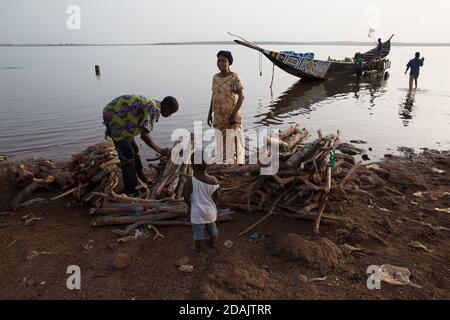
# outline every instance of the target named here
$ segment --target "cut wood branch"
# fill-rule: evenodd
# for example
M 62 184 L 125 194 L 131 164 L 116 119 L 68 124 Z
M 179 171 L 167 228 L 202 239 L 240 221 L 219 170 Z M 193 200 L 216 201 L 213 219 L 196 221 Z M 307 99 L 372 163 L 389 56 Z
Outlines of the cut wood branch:
M 45 179 L 34 179 L 32 183 L 23 189 L 12 199 L 11 204 L 11 208 L 15 211 L 16 211 L 20 208 L 22 203 L 35 191 L 40 187 L 47 187 L 50 183 L 54 182 L 54 177 L 50 176 L 49 176 Z
M 361 169 L 362 163 L 362 161 L 360 161 L 354 166 L 353 166 L 342 180 L 340 184 L 339 183 L 339 188 L 343 188 L 346 182 L 347 182 L 352 179 L 353 176 L 360 167 Z
M 165 212 L 154 214 L 138 216 L 126 216 L 122 217 L 110 216 L 100 217 L 93 220 L 92 226 L 99 227 L 97 226 L 117 225 L 135 223 L 139 221 L 144 221 L 149 222 L 154 221 L 167 220 L 185 216 L 187 216 L 187 209 L 179 209 L 169 212 Z
M 71 194 L 79 189 L 79 187 L 79 186 L 76 187 L 71 189 L 67 191 L 62 194 L 55 197 L 51 198 L 52 201 L 59 199 Z M 80 188 L 83 188 L 89 186 L 90 182 L 83 184 Z
M 291 135 L 295 133 L 299 130 L 301 124 L 297 123 L 296 124 L 285 130 L 279 132 L 279 139 L 284 139 L 291 136 Z
M 249 227 L 239 234 L 239 236 L 241 236 L 247 233 L 252 230 L 262 222 L 271 216 L 272 216 L 278 203 L 287 192 L 285 192 L 278 197 L 272 206 L 272 207 L 268 214 L 267 214 L 260 219 Z
M 319 214 L 316 216 L 314 224 L 314 229 L 313 229 L 315 234 L 319 234 L 319 229 L 321 220 L 326 204 L 328 196 L 328 195 L 324 193 L 322 196 L 321 203 L 319 210 Z
M 16 186 L 23 187 L 32 183 L 34 179 L 34 176 L 32 172 L 25 168 L 26 167 L 22 164 L 12 164 L 7 167 L 7 175 L 10 183 Z

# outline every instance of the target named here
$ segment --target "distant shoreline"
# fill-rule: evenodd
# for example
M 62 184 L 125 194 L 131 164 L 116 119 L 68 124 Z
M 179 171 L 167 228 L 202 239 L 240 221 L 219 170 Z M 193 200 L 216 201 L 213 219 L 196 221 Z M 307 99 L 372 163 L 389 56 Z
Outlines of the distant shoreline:
M 88 47 L 97 46 L 170 46 L 197 45 L 237 45 L 232 41 L 202 41 L 198 42 L 171 42 L 132 44 L 80 44 L 76 43 L 58 44 L 0 44 L 0 47 L 70 47 L 75 46 L 80 47 L 84 46 Z M 330 41 L 308 42 L 296 42 L 274 41 L 257 41 L 253 43 L 261 45 L 297 45 L 334 46 L 375 46 L 375 42 L 362 42 L 340 41 Z M 392 42 L 392 46 L 399 47 L 449 47 L 450 43 L 416 43 L 396 42 Z

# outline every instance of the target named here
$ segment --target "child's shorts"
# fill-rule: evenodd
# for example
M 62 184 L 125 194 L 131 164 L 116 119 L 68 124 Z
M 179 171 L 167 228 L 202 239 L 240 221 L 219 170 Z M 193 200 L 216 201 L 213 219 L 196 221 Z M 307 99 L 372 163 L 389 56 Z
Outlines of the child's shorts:
M 192 224 L 193 234 L 194 241 L 195 240 L 201 240 L 205 239 L 205 226 L 207 232 L 210 237 L 214 237 L 218 236 L 218 230 L 215 222 L 208 224 Z

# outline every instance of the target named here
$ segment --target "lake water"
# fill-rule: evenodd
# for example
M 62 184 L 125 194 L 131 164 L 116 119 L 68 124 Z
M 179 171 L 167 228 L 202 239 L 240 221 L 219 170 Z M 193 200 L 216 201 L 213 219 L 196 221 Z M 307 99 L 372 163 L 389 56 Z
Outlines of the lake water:
M 258 52 L 239 46 L 185 45 L 179 46 L 68 47 L 0 47 L 0 152 L 15 160 L 41 156 L 61 160 L 103 139 L 102 108 L 118 95 L 135 93 L 159 99 L 167 95 L 176 96 L 180 103 L 180 111 L 170 118 L 162 118 L 152 135 L 161 146 L 171 146 L 170 137 L 173 130 L 177 128 L 192 130 L 194 120 L 206 120 L 210 100 L 212 76 L 217 72 L 215 53 L 221 49 L 232 50 L 235 60 L 232 69 L 241 75 L 245 88 L 245 100 L 241 111 L 246 129 L 267 125 L 275 125 L 283 128 L 294 122 L 299 122 L 316 136 L 315 131 L 320 128 L 326 134 L 340 130 L 344 142 L 354 139 L 365 140 L 374 151 L 368 154 L 374 160 L 381 158 L 385 153 L 395 153 L 398 146 L 421 148 L 450 149 L 450 47 L 393 47 L 390 56 L 392 67 L 388 81 L 365 80 L 360 83 L 344 81 L 312 83 L 303 83 L 276 67 L 273 87 L 271 91 L 272 64 L 263 57 L 263 73 L 260 77 Z M 319 59 L 342 58 L 370 48 L 318 46 L 310 47 L 265 45 L 266 49 L 314 52 Z M 419 82 L 419 89 L 411 93 L 408 89 L 408 76 L 404 75 L 405 65 L 418 49 L 426 58 Z M 101 79 L 95 76 L 94 67 L 97 63 L 101 68 Z M 145 145 L 141 150 L 144 155 L 153 154 Z

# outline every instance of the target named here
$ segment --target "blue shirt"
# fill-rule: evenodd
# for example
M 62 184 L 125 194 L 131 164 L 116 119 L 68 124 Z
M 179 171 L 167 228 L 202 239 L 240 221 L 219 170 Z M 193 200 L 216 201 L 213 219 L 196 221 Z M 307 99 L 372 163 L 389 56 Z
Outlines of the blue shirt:
M 424 66 L 423 65 L 423 60 L 421 59 L 415 58 L 411 60 L 410 60 L 408 64 L 407 65 L 410 69 L 410 75 L 417 76 L 419 76 L 420 71 L 420 67 Z

